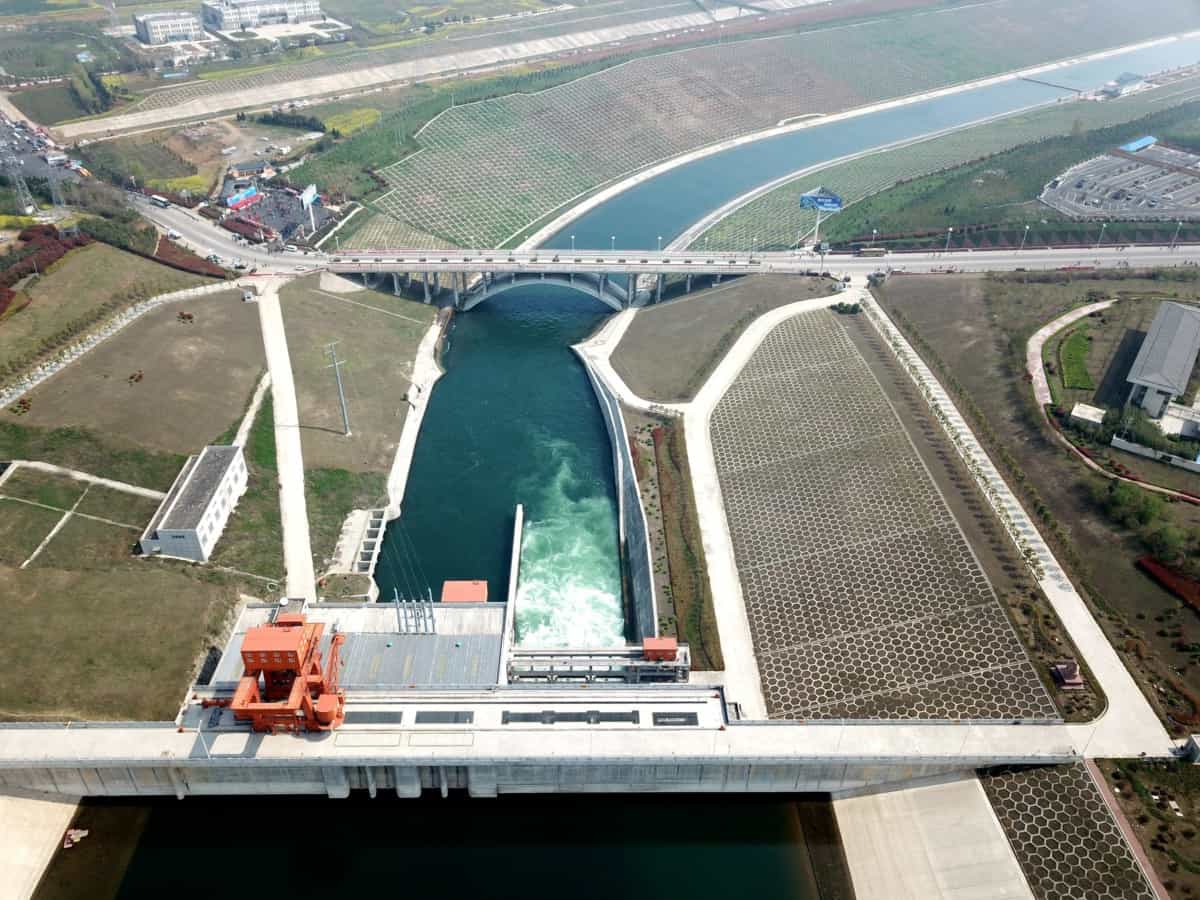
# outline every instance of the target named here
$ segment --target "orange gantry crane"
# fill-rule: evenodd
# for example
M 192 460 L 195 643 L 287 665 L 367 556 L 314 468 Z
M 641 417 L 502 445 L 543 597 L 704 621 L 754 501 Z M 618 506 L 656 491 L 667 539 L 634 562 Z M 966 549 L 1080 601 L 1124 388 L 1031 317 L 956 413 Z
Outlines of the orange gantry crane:
M 327 665 L 322 672 L 320 646 L 325 627 L 323 623 L 309 623 L 303 614 L 279 615 L 274 622 L 252 628 L 246 632 L 241 649 L 244 670 L 230 706 L 238 720 L 251 722 L 254 731 L 269 732 L 329 731 L 340 726 L 345 718 L 345 694 L 338 688 L 339 650 L 346 636 L 333 634 Z

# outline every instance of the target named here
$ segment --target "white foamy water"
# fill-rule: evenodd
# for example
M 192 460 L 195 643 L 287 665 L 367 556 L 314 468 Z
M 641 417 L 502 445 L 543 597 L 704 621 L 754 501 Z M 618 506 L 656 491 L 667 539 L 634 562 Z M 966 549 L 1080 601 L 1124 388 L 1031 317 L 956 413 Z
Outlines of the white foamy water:
M 625 642 L 614 503 L 607 496 L 592 494 L 573 471 L 574 447 L 566 442 L 552 441 L 546 446 L 555 464 L 551 480 L 538 486 L 536 502 L 527 503 L 529 514 L 522 541 L 516 612 L 517 643 L 523 647 L 622 647 Z

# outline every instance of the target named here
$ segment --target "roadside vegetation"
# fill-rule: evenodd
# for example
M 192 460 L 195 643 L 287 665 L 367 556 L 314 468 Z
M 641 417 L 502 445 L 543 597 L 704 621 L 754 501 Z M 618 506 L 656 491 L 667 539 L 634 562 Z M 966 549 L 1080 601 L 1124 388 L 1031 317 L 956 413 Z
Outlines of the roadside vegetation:
M 846 209 L 822 222 L 822 237 L 842 246 L 881 245 L 890 240 L 895 248 L 922 245 L 944 246 L 948 226 L 956 228 L 950 245 L 1019 246 L 1029 225 L 1028 245 L 1052 241 L 1095 242 L 1099 225 L 1067 222 L 1053 210 L 1035 202 L 1044 184 L 1071 165 L 1141 134 L 1178 129 L 1180 139 L 1191 140 L 1200 103 L 1185 103 L 1163 110 L 1162 104 L 1171 102 L 1169 95 L 1188 96 L 1188 87 L 1200 87 L 1200 76 L 1166 86 L 1110 101 L 1054 104 L 896 148 L 867 154 L 795 179 L 755 199 L 718 222 L 692 242 L 692 248 L 777 250 L 793 247 L 800 238 L 811 238 L 815 216 L 799 207 L 799 194 L 823 185 L 843 197 Z M 1113 223 L 1105 234 L 1108 241 L 1139 238 L 1170 241 L 1175 227 L 1142 222 L 1137 227 Z M 1190 229 L 1180 235 L 1184 240 L 1200 238 L 1200 230 Z
M 1200 298 L 1186 274 L 1164 269 L 1156 280 L 1118 271 L 1074 278 L 1070 273 L 1019 273 L 1003 276 L 913 277 L 889 280 L 876 292 L 884 306 L 938 375 L 1027 509 L 1040 521 L 1040 528 L 1112 641 L 1173 734 L 1184 734 L 1200 723 L 1200 618 L 1180 600 L 1139 571 L 1135 563 L 1151 549 L 1150 540 L 1177 545 L 1175 528 L 1190 536 L 1200 525 L 1200 506 L 1145 499 L 1142 489 L 1112 488 L 1109 480 L 1089 470 L 1061 444 L 1036 404 L 1024 370 L 1025 345 L 1030 335 L 1043 324 L 1100 293 L 1171 294 L 1181 299 Z M 1167 469 L 1163 465 L 1131 456 L 1130 464 Z
M 1151 762 L 1136 760 L 1102 761 L 1099 766 L 1123 813 L 1171 897 L 1183 898 L 1200 896 L 1200 771 L 1189 761 L 1167 762 Z

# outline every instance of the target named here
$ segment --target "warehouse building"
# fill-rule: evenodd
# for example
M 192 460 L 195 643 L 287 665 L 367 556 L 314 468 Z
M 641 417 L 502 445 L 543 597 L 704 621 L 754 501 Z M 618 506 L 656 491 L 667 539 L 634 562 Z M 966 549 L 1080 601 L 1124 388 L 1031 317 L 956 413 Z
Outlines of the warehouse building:
M 1127 378 L 1132 387 L 1129 399 L 1130 404 L 1140 406 L 1152 419 L 1161 417 L 1171 399 L 1185 394 L 1200 348 L 1200 308 L 1172 302 L 1163 302 L 1157 312 Z
M 209 445 L 198 455 L 190 456 L 140 540 L 141 552 L 147 555 L 162 555 L 202 562 L 207 561 L 223 531 L 230 515 L 247 486 L 247 472 L 241 447 L 229 445 Z
M 206 37 L 198 19 L 192 13 L 179 11 L 165 11 L 135 15 L 134 22 L 137 37 L 144 43 L 150 45 L 158 45 L 175 42 L 203 41 Z
M 203 22 L 206 28 L 216 31 L 233 31 L 267 25 L 303 22 L 321 19 L 322 15 L 319 0 L 207 0 L 201 4 Z

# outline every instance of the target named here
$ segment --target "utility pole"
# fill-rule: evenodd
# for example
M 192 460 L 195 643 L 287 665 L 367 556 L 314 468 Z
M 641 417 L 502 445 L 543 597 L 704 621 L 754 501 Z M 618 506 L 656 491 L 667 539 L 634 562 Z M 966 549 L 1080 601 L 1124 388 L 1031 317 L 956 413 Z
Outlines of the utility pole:
M 350 437 L 351 432 L 340 367 L 345 364 L 345 360 L 339 360 L 336 351 L 336 341 L 326 346 L 326 352 L 332 357 L 332 364 L 326 368 L 334 368 L 344 428 L 344 436 Z
M 1183 222 L 1181 220 L 1177 222 L 1177 227 L 1173 236 L 1170 247 L 1171 250 L 1174 250 L 1182 227 Z
M 22 215 L 29 215 L 36 212 L 36 206 L 31 193 L 23 176 L 15 163 L 15 158 L 10 158 L 4 172 L 16 195 L 18 209 Z

